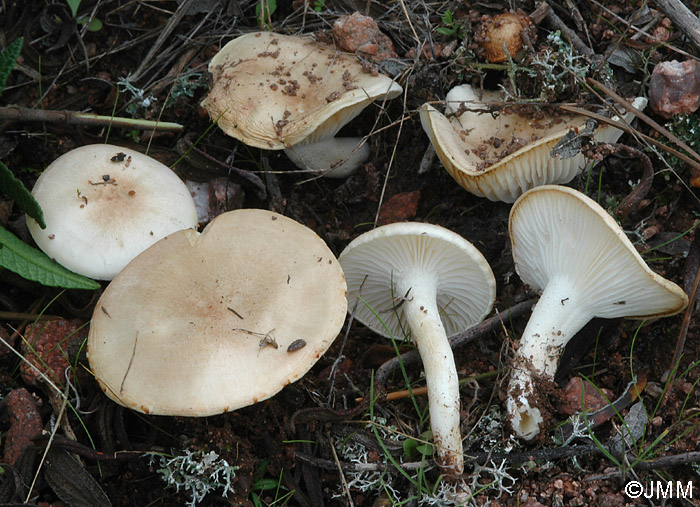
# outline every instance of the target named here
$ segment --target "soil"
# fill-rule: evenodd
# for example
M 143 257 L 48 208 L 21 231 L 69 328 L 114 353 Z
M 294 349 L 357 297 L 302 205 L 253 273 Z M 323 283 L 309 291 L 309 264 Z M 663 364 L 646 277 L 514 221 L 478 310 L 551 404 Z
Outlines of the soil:
M 208 0 L 179 2 L 163 1 L 84 0 L 80 2 L 5 0 L 0 7 L 2 46 L 24 36 L 23 51 L 2 95 L 2 105 L 176 122 L 185 127 L 178 133 L 43 121 L 1 121 L 0 158 L 30 189 L 39 173 L 56 157 L 83 144 L 108 142 L 146 152 L 174 168 L 182 178 L 218 184 L 218 213 L 224 211 L 222 181 L 241 186 L 233 202 L 283 213 L 316 231 L 337 256 L 349 241 L 380 223 L 401 219 L 439 224 L 470 240 L 486 257 L 497 279 L 496 309 L 501 312 L 535 295 L 515 274 L 507 228 L 510 204 L 477 198 L 459 187 L 430 152 L 416 109 L 426 101 L 439 102 L 452 86 L 463 83 L 508 91 L 506 97 L 528 107 L 569 103 L 594 111 L 602 110 L 606 95 L 565 70 L 550 89 L 545 76 L 523 73 L 533 60 L 558 47 L 546 37 L 558 29 L 548 16 L 528 27 L 529 46 L 511 64 L 491 64 L 472 36 L 484 22 L 507 8 L 499 3 L 329 0 L 317 2 L 276 2 L 266 26 L 280 33 L 316 33 L 320 40 L 332 41 L 331 26 L 342 15 L 358 11 L 373 17 L 399 57 L 371 59 L 378 45 L 360 55 L 374 70 L 391 74 L 404 87 L 405 95 L 385 104 L 373 104 L 340 132 L 345 135 L 370 135 L 371 159 L 348 179 L 310 178 L 298 173 L 282 152 L 249 148 L 217 130 L 199 105 L 208 89 L 207 63 L 223 44 L 237 35 L 260 29 L 256 6 L 275 2 Z M 160 471 L 167 457 L 213 453 L 236 468 L 230 492 L 214 488 L 198 505 L 419 505 L 445 505 L 447 500 L 430 498 L 440 479 L 425 439 L 429 426 L 425 396 L 385 401 L 384 393 L 423 385 L 419 362 L 393 372 L 382 386 L 373 384 L 373 371 L 413 345 L 391 343 L 349 319 L 337 340 L 306 376 L 269 399 L 231 413 L 204 418 L 156 417 L 125 410 L 106 398 L 91 375 L 81 332 L 63 332 L 88 323 L 100 291 L 66 291 L 40 285 L 6 270 L 0 271 L 1 336 L 7 345 L 0 350 L 0 428 L 5 459 L 0 478 L 0 504 L 153 506 L 189 504 L 193 499 L 186 485 L 211 483 L 218 462 L 192 478 Z M 652 321 L 591 322 L 569 345 L 554 382 L 542 387 L 552 424 L 533 443 L 516 440 L 506 422 L 501 397 L 507 384 L 507 367 L 530 312 L 505 321 L 454 350 L 462 385 L 462 433 L 465 437 L 466 477 L 476 505 L 658 505 L 661 499 L 632 498 L 624 488 L 633 479 L 646 485 L 669 481 L 695 485 L 694 500 L 673 498 L 666 505 L 699 505 L 700 397 L 698 393 L 700 336 L 694 310 Z M 588 65 L 589 75 L 626 97 L 645 95 L 652 69 L 659 62 L 699 55 L 700 49 L 663 11 L 668 2 L 551 3 L 553 11 L 592 51 L 567 65 Z M 620 223 L 653 270 L 691 292 L 700 261 L 700 243 L 694 231 L 700 206 L 691 168 L 682 162 L 669 166 L 667 154 L 626 133 L 618 142 L 646 151 L 656 169 L 651 187 Z M 641 177 L 638 160 L 612 154 L 568 184 L 596 199 L 612 213 Z M 563 445 L 556 426 L 564 420 L 573 395 L 566 383 L 582 374 L 617 399 L 614 412 L 596 419 L 594 444 L 586 432 Z M 23 378 L 18 356 L 26 352 L 22 337 L 39 315 L 70 320 L 42 339 L 40 350 L 62 350 L 69 366 L 65 379 L 50 371 L 62 395 L 46 382 Z M 623 428 L 630 406 L 641 399 L 650 421 L 626 420 L 645 432 L 624 456 L 611 456 L 603 446 Z M 18 206 L 0 193 L 0 224 L 28 243 L 33 244 Z M 515 1 L 508 5 L 528 15 L 538 6 L 532 1 Z M 654 127 L 637 121 L 635 129 L 655 139 L 664 139 Z M 640 397 L 628 389 L 640 372 L 647 380 Z M 669 375 L 677 342 L 683 347 L 676 377 Z M 667 41 L 661 44 L 650 36 L 663 28 Z M 95 32 L 85 28 L 90 17 L 102 23 Z M 647 109 L 647 114 L 663 125 L 667 120 Z M 79 4 L 76 21 L 67 4 Z

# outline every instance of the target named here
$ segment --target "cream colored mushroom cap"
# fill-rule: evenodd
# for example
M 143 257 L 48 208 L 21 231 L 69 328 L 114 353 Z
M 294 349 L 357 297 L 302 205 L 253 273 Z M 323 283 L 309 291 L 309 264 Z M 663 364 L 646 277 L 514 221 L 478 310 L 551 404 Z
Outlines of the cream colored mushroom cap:
M 563 276 L 577 289 L 566 304 L 586 308 L 595 317 L 610 318 L 626 317 L 637 318 L 659 317 L 676 314 L 686 308 L 689 298 L 679 286 L 655 273 L 649 268 L 615 220 L 594 201 L 578 191 L 563 186 L 545 185 L 528 191 L 515 202 L 510 213 L 509 228 L 516 271 L 524 282 L 537 290 L 543 290 L 551 278 Z
M 137 151 L 107 144 L 86 145 L 65 153 L 48 166 L 36 181 L 32 194 L 41 206 L 47 227 L 43 230 L 30 216 L 26 219 L 29 230 L 36 243 L 47 255 L 74 272 L 96 279 L 110 280 L 139 253 L 166 235 L 182 229 L 197 227 L 197 215 L 193 199 L 186 186 L 175 173 L 162 163 Z
M 400 222 L 382 226 L 360 235 L 350 243 L 339 256 L 348 284 L 348 299 L 353 305 L 358 296 L 362 299 L 355 310 L 355 318 L 382 336 L 403 339 L 409 328 L 401 304 L 401 298 L 411 294 L 397 294 L 395 288 L 396 280 L 404 274 L 423 273 L 413 278 L 421 278 L 429 283 L 437 283 L 437 304 L 447 337 L 455 335 L 480 322 L 490 312 L 495 299 L 496 285 L 493 273 L 485 258 L 474 245 L 454 232 L 437 225 L 414 222 Z
M 476 111 L 466 111 L 449 119 L 430 104 L 424 104 L 419 111 L 423 128 L 428 135 L 440 160 L 448 172 L 460 185 L 473 194 L 495 201 L 512 202 L 525 191 L 544 184 L 567 183 L 573 179 L 585 165 L 585 157 L 580 153 L 570 158 L 550 157 L 551 151 L 571 128 L 584 130 L 587 118 L 579 115 L 566 115 L 534 119 L 502 111 L 495 117 L 488 112 L 488 103 L 500 100 L 497 92 L 486 92 L 480 99 L 469 85 L 462 85 L 450 91 L 447 96 L 448 112 L 458 111 L 459 103 L 466 101 L 465 106 Z M 616 142 L 624 131 L 609 125 L 600 125 L 593 136 L 597 142 Z M 523 146 L 498 160 L 498 155 L 511 141 Z M 635 107 L 642 110 L 648 101 L 641 96 L 632 102 Z M 501 139 L 501 146 L 498 150 L 490 146 L 491 138 Z M 479 154 L 480 146 L 489 146 L 486 161 Z M 624 116 L 624 121 L 630 121 L 633 116 L 629 113 Z
M 192 230 L 181 231 L 166 237 L 138 256 L 109 284 L 96 306 L 92 319 L 88 342 L 88 357 L 92 371 L 107 396 L 126 407 L 149 414 L 189 416 L 206 416 L 230 411 L 267 399 L 305 374 L 333 342 L 343 325 L 347 307 L 345 281 L 340 265 L 321 238 L 308 228 L 284 216 L 264 210 L 244 209 L 221 214 L 199 234 Z M 305 347 L 288 351 L 288 347 L 298 340 L 305 340 Z
M 264 149 L 283 149 L 302 142 L 315 142 L 332 137 L 345 125 L 374 100 L 395 98 L 403 89 L 386 75 L 367 73 L 355 56 L 320 45 L 308 37 L 287 36 L 268 32 L 257 32 L 241 36 L 227 43 L 210 62 L 209 69 L 213 76 L 213 82 L 210 92 L 202 104 L 224 132 L 248 145 Z

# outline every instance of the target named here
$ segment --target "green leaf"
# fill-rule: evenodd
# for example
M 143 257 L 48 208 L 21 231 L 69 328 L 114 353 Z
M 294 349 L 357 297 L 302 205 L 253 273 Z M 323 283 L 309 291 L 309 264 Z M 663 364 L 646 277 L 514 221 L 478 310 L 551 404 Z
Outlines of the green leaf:
M 70 8 L 73 17 L 75 18 L 82 0 L 66 0 L 66 1 Z
M 16 273 L 26 279 L 40 283 L 47 286 L 61 287 L 71 289 L 97 290 L 101 285 L 95 281 L 71 271 L 58 264 L 42 252 L 26 244 L 4 228 L 0 227 L 0 266 Z
M 87 29 L 92 32 L 96 32 L 102 29 L 103 24 L 98 18 L 93 18 L 89 25 Z M 76 19 L 76 22 L 81 25 L 86 24 L 90 17 L 86 15 Z
M 4 163 L 0 162 L 0 190 L 6 194 L 17 203 L 22 210 L 39 224 L 43 230 L 46 226 L 43 215 L 43 212 L 39 204 L 33 196 L 20 180 L 16 178 L 10 170 Z
M 19 37 L 0 53 L 0 95 L 5 87 L 6 82 L 10 74 L 13 69 L 20 54 L 23 43 L 23 38 Z

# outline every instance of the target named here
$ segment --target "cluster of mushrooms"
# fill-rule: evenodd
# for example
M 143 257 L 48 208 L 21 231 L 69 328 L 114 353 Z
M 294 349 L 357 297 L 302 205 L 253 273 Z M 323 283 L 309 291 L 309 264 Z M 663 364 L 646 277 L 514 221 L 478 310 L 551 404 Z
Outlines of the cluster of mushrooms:
M 338 336 L 348 310 L 360 298 L 354 317 L 380 335 L 396 338 L 410 336 L 422 356 L 428 392 L 430 419 L 437 460 L 443 471 L 458 476 L 464 469 L 460 420 L 459 380 L 448 338 L 482 321 L 490 313 L 496 296 L 496 280 L 484 256 L 471 243 L 445 228 L 425 223 L 393 223 L 360 235 L 336 258 L 315 232 L 282 215 L 254 208 L 222 213 L 198 233 L 195 206 L 184 184 L 169 168 L 131 149 L 95 144 L 71 151 L 46 168 L 32 191 L 44 210 L 46 230 L 26 219 L 37 245 L 61 264 L 81 274 L 111 281 L 96 304 L 90 327 L 88 353 L 91 369 L 106 395 L 124 406 L 149 414 L 203 416 L 229 411 L 266 399 L 305 374 Z M 573 116 L 535 122 L 516 114 L 486 115 L 489 100 L 464 84 L 448 94 L 446 116 L 427 104 L 420 109 L 421 121 L 446 169 L 468 191 L 493 200 L 513 201 L 509 223 L 515 269 L 524 282 L 542 293 L 524 332 L 512 366 L 505 407 L 515 434 L 531 440 L 544 424 L 536 382 L 553 379 L 564 345 L 593 317 L 649 318 L 675 314 L 685 308 L 689 299 L 681 288 L 651 271 L 617 224 L 598 204 L 575 190 L 556 184 L 570 182 L 584 164 L 580 155 L 563 161 L 548 154 L 569 129 L 582 127 L 586 119 Z M 267 149 L 283 149 L 302 169 L 336 176 L 350 173 L 367 157 L 369 146 L 364 138 L 336 139 L 335 134 L 368 104 L 399 96 L 403 89 L 387 77 L 367 70 L 353 57 L 304 38 L 267 33 L 247 34 L 228 43 L 212 61 L 213 87 L 203 104 L 224 132 L 249 145 Z M 522 146 L 486 165 L 478 147 L 495 137 Z M 614 141 L 622 131 L 605 126 L 594 133 L 599 140 Z M 265 369 L 266 375 L 252 375 L 252 370 Z

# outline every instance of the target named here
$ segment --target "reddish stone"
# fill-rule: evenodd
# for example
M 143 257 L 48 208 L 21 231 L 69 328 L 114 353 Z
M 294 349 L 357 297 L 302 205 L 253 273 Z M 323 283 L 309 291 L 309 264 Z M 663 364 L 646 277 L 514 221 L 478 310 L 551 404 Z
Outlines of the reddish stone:
M 395 222 L 399 222 L 409 220 L 415 217 L 421 195 L 419 189 L 411 192 L 397 194 L 393 196 L 382 205 L 378 219 L 378 225 L 384 225 Z
M 660 63 L 653 70 L 649 86 L 649 93 L 650 105 L 654 111 L 665 118 L 669 118 L 675 114 L 686 114 L 695 112 L 700 106 L 700 63 L 694 60 L 679 62 L 674 60 Z
M 564 394 L 564 402 L 561 411 L 568 416 L 581 412 L 582 406 L 581 400 L 582 380 L 580 377 L 572 377 L 563 390 Z M 599 391 L 592 385 L 588 382 L 584 383 L 584 398 L 583 407 L 589 411 L 595 411 L 607 405 L 606 396 L 608 400 L 613 400 L 613 393 L 609 390 L 604 388 Z
M 393 43 L 387 36 L 381 33 L 376 22 L 370 17 L 369 17 L 356 12 L 351 15 L 346 15 L 342 16 L 334 23 L 332 31 L 335 41 L 339 47 L 346 51 L 353 52 L 359 52 L 371 56 L 373 60 L 379 61 L 391 58 L 397 58 Z
M 28 384 L 34 386 L 38 386 L 41 376 L 37 369 L 59 387 L 63 386 L 65 381 L 65 371 L 69 366 L 67 349 L 69 342 L 76 340 L 83 341 L 87 336 L 88 330 L 86 326 L 79 330 L 83 323 L 80 319 L 69 320 L 57 319 L 49 321 L 44 321 L 27 325 L 25 332 L 25 339 L 22 343 L 21 351 L 26 360 L 32 364 L 35 368 L 30 367 L 26 362 L 22 362 L 20 368 L 23 380 Z
M 4 464 L 14 465 L 24 448 L 31 444 L 31 439 L 42 431 L 42 421 L 39 413 L 37 401 L 26 389 L 22 388 L 12 390 L 5 398 L 4 403 L 10 415 L 10 427 L 5 438 L 5 443 L 3 459 Z

